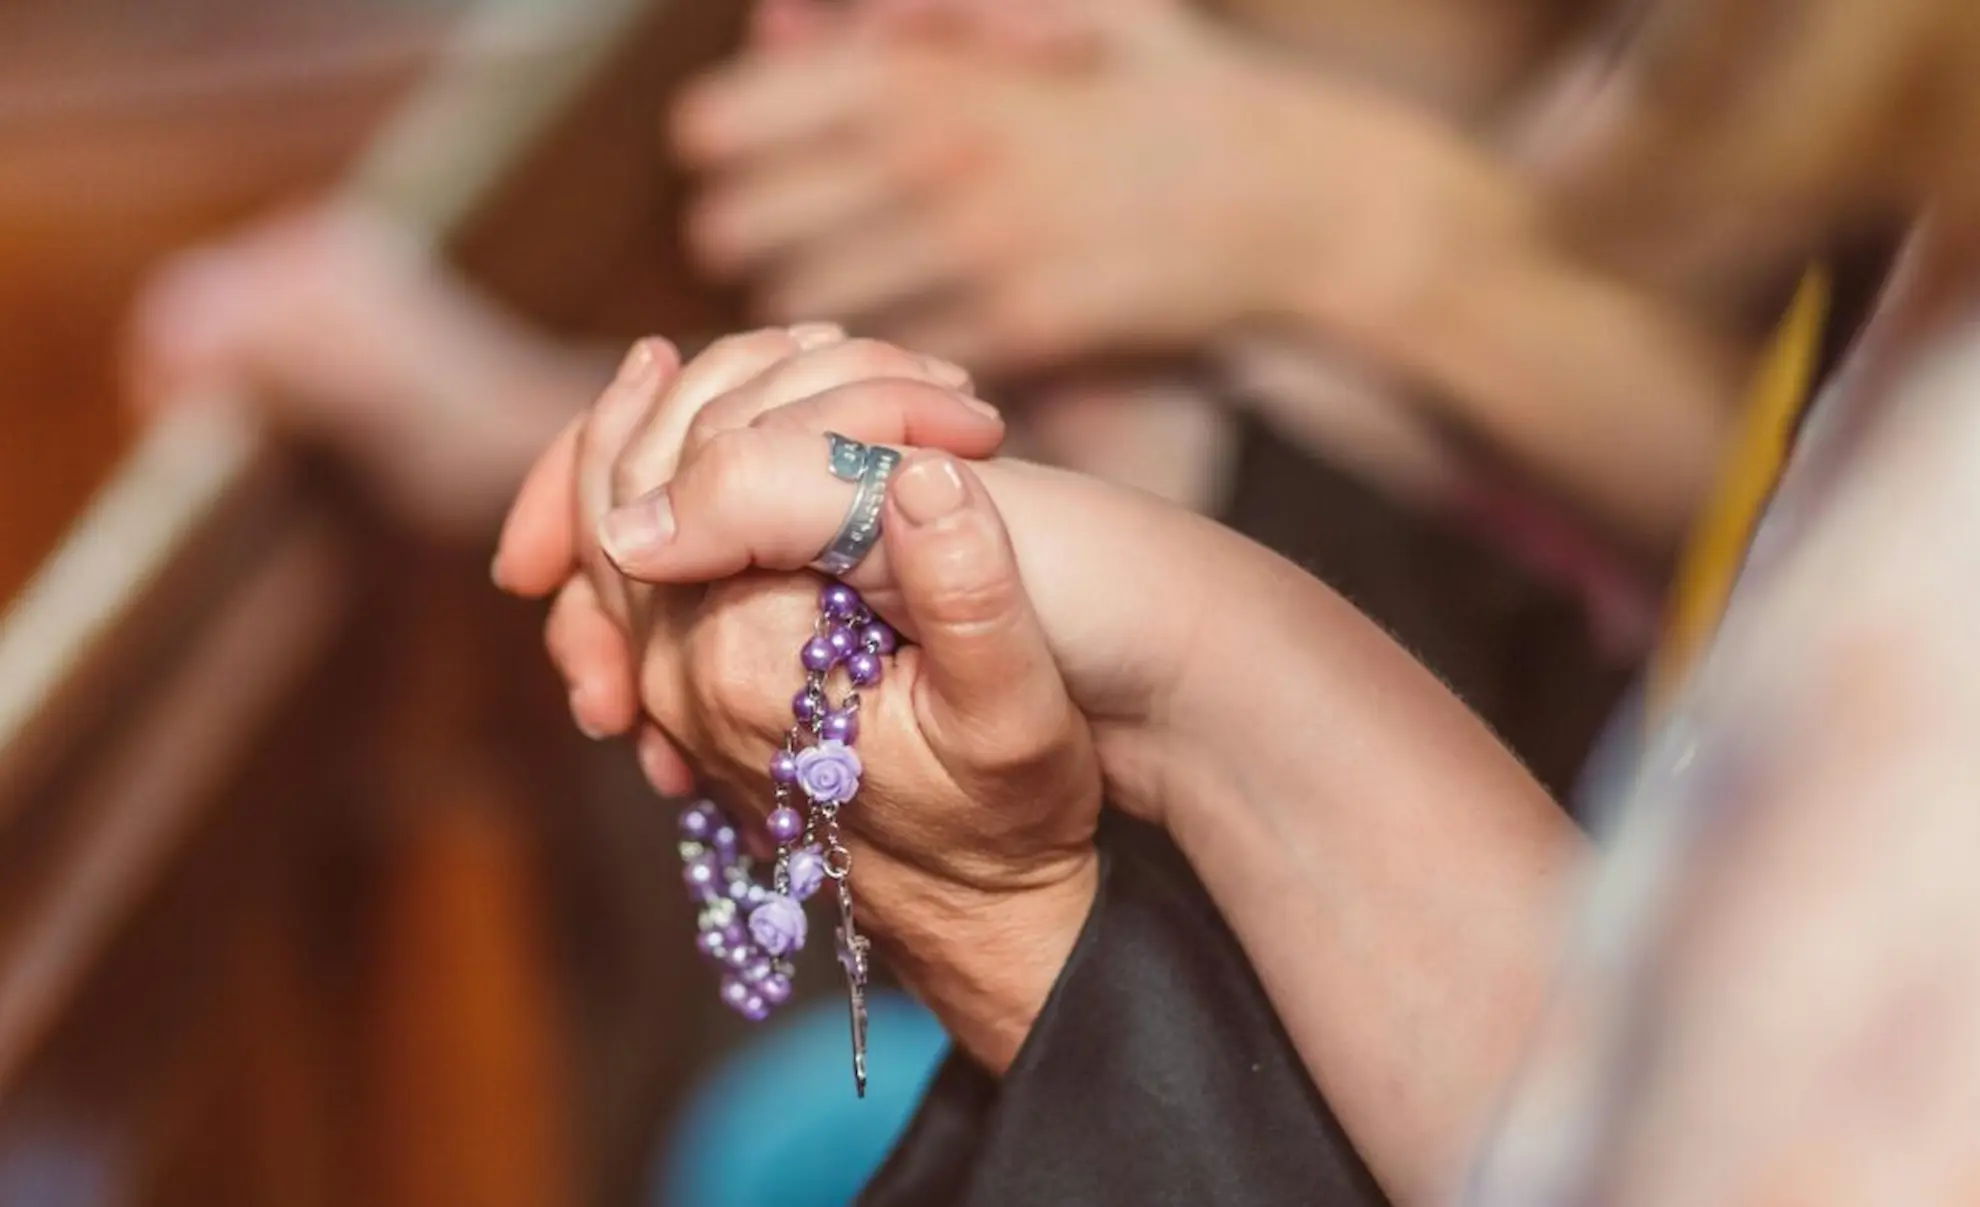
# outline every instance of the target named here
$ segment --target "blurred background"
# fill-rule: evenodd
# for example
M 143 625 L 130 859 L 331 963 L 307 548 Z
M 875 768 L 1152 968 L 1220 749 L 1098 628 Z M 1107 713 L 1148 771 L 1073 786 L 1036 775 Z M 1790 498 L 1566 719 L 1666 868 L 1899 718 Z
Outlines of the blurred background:
M 500 596 L 487 581 L 497 523 L 527 463 L 599 388 L 630 338 L 659 331 L 687 346 L 750 322 L 838 319 L 964 362 L 1013 421 L 1019 451 L 1121 479 L 1214 514 L 1321 574 L 1425 659 L 1563 796 L 1654 633 L 1658 597 L 1753 352 L 1797 274 L 1774 272 L 1710 335 L 1542 238 L 1502 157 L 1524 127 L 1522 103 L 1599 8 L 1566 0 L 1093 3 L 1124 18 L 1111 74 L 1073 89 L 1080 37 L 1036 47 L 889 44 L 834 25 L 847 7 L 807 0 L 0 0 L 0 1101 L 0 1204 L 587 1204 L 759 1202 L 844 1203 L 889 1143 L 941 1041 L 900 1002 L 901 1070 L 830 1163 L 792 1168 L 816 1200 L 728 1169 L 750 1065 L 712 1072 L 745 1045 L 691 952 L 672 821 L 623 747 L 582 738 L 542 654 L 539 609 Z M 1491 322 L 1451 333 L 1393 271 L 1477 264 Z M 931 229 L 913 215 L 975 204 L 973 283 L 915 278 Z M 860 93 L 868 140 L 754 139 L 782 115 L 829 111 Z M 1031 303 L 941 325 L 922 295 L 989 295 L 1045 264 Z M 859 165 L 848 145 L 913 164 L 911 189 L 879 200 L 816 165 Z M 815 1114 L 848 1101 L 841 1006 L 816 1044 L 794 1029 L 770 1040 L 830 1054 L 831 1091 L 802 1091 Z M 1240 324 L 1279 306 L 1287 275 L 1240 236 L 1280 233 L 1306 323 Z M 746 67 L 684 116 L 682 91 L 714 67 Z M 838 41 L 864 56 L 851 74 L 806 74 Z
M 540 649 L 540 616 L 487 586 L 494 513 L 470 537 L 409 522 L 307 441 L 272 440 L 244 413 L 133 407 L 133 304 L 175 253 L 335 192 L 355 173 L 427 229 L 468 278 L 546 331 L 618 344 L 645 330 L 707 330 L 732 316 L 682 268 L 657 120 L 670 88 L 734 42 L 741 4 L 509 5 L 501 20 L 464 29 L 470 6 L 445 0 L 9 0 L 0 12 L 0 588 L 10 604 L 0 648 L 0 1204 L 562 1204 L 642 1202 L 655 1140 L 703 1054 L 720 1045 L 722 1022 L 675 981 L 690 932 L 672 868 L 673 830 L 623 751 L 594 748 L 573 731 Z

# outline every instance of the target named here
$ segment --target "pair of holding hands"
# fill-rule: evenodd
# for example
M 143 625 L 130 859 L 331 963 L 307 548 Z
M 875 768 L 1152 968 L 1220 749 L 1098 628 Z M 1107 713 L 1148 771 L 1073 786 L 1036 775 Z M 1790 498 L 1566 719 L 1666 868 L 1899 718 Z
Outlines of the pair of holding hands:
M 642 341 L 602 396 L 561 435 L 523 484 L 494 566 L 498 583 L 524 596 L 555 596 L 546 630 L 551 655 L 570 686 L 574 717 L 594 737 L 636 733 L 643 769 L 664 795 L 704 790 L 760 821 L 772 796 L 768 767 L 804 675 L 794 653 L 810 630 L 821 580 L 806 571 L 844 517 L 853 488 L 827 472 L 825 432 L 917 450 L 896 473 L 883 515 L 883 543 L 848 579 L 908 640 L 861 711 L 864 792 L 846 818 L 864 920 L 903 977 L 941 1013 L 967 1049 L 993 1069 L 1009 1063 L 1078 935 L 1095 892 L 1101 776 L 1095 733 L 1150 714 L 1161 658 L 1129 658 L 1107 619 L 1079 606 L 1111 572 L 1089 556 L 1092 523 L 1118 523 L 1156 505 L 1122 497 L 1100 511 L 1076 505 L 1094 483 L 1011 462 L 962 463 L 993 454 L 1004 433 L 997 411 L 973 398 L 960 369 L 820 324 L 732 335 L 684 365 L 665 340 Z M 1040 617 L 1019 563 L 1056 584 L 1044 594 L 1057 622 Z M 1021 500 L 1008 531 L 997 495 Z

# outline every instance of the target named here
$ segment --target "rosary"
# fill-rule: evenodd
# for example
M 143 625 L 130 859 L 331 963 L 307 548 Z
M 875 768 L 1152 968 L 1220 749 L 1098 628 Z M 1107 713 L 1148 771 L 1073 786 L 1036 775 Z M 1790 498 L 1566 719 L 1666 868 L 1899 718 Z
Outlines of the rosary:
M 768 765 L 775 798 L 765 826 L 777 849 L 768 885 L 758 880 L 752 858 L 741 850 L 737 827 L 719 806 L 707 799 L 688 806 L 679 818 L 686 890 L 698 906 L 697 949 L 721 970 L 720 1000 L 750 1021 L 763 1021 L 792 995 L 793 958 L 806 943 L 808 924 L 804 903 L 831 881 L 837 906 L 836 951 L 847 982 L 855 1087 L 862 1099 L 866 1086 L 867 1008 L 870 941 L 856 929 L 850 880 L 851 855 L 841 839 L 839 816 L 858 794 L 863 767 L 855 748 L 859 733 L 860 689 L 877 687 L 883 676 L 883 661 L 898 645 L 894 630 L 874 617 L 855 590 L 833 578 L 822 587 L 813 634 L 798 653 L 806 680 L 792 701 L 793 723 Z M 844 574 L 876 544 L 886 483 L 900 459 L 898 452 L 830 435 L 832 474 L 858 487 L 841 531 L 815 565 L 831 574 Z M 851 688 L 835 704 L 828 689 L 841 673 Z

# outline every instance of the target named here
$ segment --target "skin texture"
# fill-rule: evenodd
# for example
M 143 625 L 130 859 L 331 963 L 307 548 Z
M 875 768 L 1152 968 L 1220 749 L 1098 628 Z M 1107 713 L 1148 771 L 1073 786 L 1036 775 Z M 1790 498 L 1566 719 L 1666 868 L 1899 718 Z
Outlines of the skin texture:
M 1402 1203 L 1427 1202 L 1447 1190 L 1511 1068 L 1528 1021 L 1539 1008 L 1580 846 L 1570 824 L 1479 723 L 1405 653 L 1323 586 L 1250 542 L 1157 500 L 1073 475 L 1012 462 L 982 462 L 968 478 L 953 460 L 925 462 L 970 484 L 971 502 L 1003 516 L 1013 553 L 995 589 L 978 577 L 977 597 L 1029 596 L 1051 664 L 1090 731 L 1110 802 L 1171 830 L 1261 967 L 1304 1057 L 1383 1183 Z M 846 486 L 819 472 L 820 437 L 802 417 L 829 409 L 835 430 L 859 413 L 963 407 L 962 395 L 928 382 L 881 380 L 850 383 L 759 417 L 682 455 L 664 486 L 605 521 L 612 566 L 633 580 L 678 587 L 796 569 L 817 554 L 846 503 Z M 586 559 L 586 529 L 532 537 L 574 489 L 569 470 L 550 460 L 518 507 L 498 567 L 504 582 L 527 592 L 550 591 Z M 916 635 L 907 569 L 891 527 L 883 550 L 860 567 L 851 581 Z M 739 716 L 784 709 L 793 677 L 726 671 L 734 695 L 711 703 Z M 695 767 L 751 766 L 768 743 L 725 754 L 724 733 L 706 733 L 683 744 Z M 937 920 L 911 944 L 924 973 L 969 951 Z M 637 659 L 669 665 L 681 654 L 647 635 Z M 998 677 L 996 696 L 1027 696 L 1014 666 Z M 625 666 L 579 666 L 560 658 L 567 675 L 621 674 Z M 1078 918 L 1054 912 L 1068 944 Z M 998 1000 L 1035 998 L 1037 990 L 992 992 Z M 968 1012 L 970 995 L 953 994 L 944 1008 Z
M 846 819 L 862 917 L 892 964 L 981 1064 L 999 1070 L 1013 1057 L 1082 924 L 1094 892 L 1100 783 L 1089 730 L 1068 701 L 1011 565 L 1009 545 L 988 506 L 963 507 L 947 515 L 902 510 L 952 487 L 966 500 L 972 485 L 954 475 L 925 482 L 910 466 L 891 495 L 887 540 L 906 572 L 886 598 L 892 618 L 918 642 L 891 660 L 885 685 L 862 694 L 860 749 L 868 768 L 859 802 Z M 614 385 L 548 464 L 563 480 L 547 526 L 532 526 L 532 500 L 550 497 L 534 479 L 512 523 L 497 574 L 525 590 L 559 589 L 546 640 L 572 683 L 574 708 L 591 731 L 623 730 L 638 712 L 640 761 L 658 788 L 678 795 L 694 783 L 753 818 L 772 794 L 766 764 L 789 724 L 789 697 L 801 679 L 793 651 L 810 631 L 820 581 L 809 575 L 724 574 L 710 583 L 654 587 L 621 579 L 590 538 L 605 510 L 638 497 L 652 476 L 677 475 L 680 457 L 718 464 L 756 421 L 814 447 L 828 428 L 882 443 L 924 438 L 984 452 L 1002 436 L 996 413 L 932 385 L 963 380 L 953 368 L 823 327 L 765 330 L 723 340 L 683 369 L 657 340 L 635 350 Z M 832 386 L 862 376 L 932 391 L 895 396 L 899 405 L 853 408 L 829 401 Z M 510 550 L 562 525 L 562 562 L 546 575 L 520 568 Z M 628 631 L 641 652 L 636 669 L 626 662 Z

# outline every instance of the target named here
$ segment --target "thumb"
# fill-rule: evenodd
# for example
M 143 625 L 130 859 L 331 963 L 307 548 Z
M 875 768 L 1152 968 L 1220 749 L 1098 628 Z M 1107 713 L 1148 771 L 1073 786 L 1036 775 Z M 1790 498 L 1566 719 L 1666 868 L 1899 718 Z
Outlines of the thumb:
M 912 455 L 891 481 L 882 532 L 904 611 L 922 652 L 916 706 L 937 750 L 953 750 L 979 768 L 1013 769 L 1051 757 L 1078 728 L 1077 718 L 1022 579 L 1014 551 L 1001 518 L 977 477 L 952 456 L 925 452 Z

